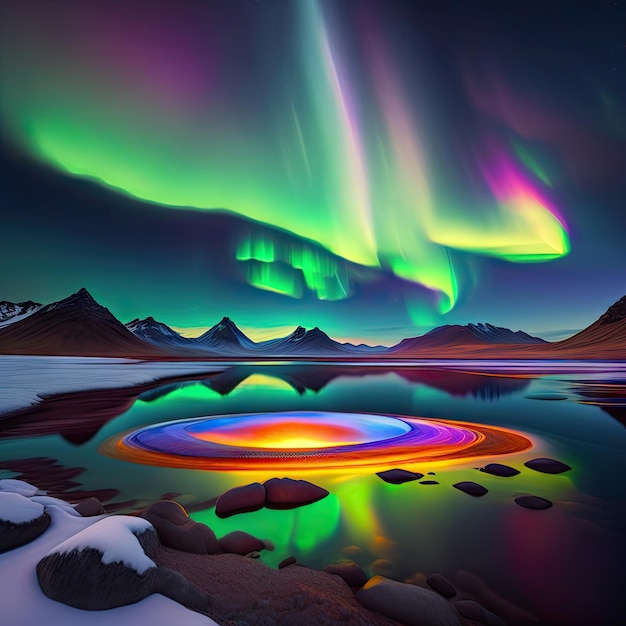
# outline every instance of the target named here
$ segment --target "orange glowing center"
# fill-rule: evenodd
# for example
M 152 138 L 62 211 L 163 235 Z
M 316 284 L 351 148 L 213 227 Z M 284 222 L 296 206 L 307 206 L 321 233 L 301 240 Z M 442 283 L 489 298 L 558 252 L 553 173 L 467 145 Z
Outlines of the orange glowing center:
M 302 420 L 294 421 L 283 420 L 278 423 L 266 423 L 248 424 L 245 429 L 218 428 L 207 433 L 200 432 L 192 434 L 195 438 L 223 445 L 243 447 L 290 449 L 331 447 L 341 445 L 355 445 L 366 440 L 362 431 L 347 424 L 335 424 L 310 422 Z

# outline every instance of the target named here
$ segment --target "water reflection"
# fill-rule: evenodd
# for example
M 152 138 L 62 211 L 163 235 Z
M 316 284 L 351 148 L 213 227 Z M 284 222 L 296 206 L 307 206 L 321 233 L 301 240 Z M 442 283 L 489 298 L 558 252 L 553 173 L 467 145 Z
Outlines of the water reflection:
M 0 421 L 0 475 L 42 484 L 51 494 L 71 501 L 90 493 L 100 494 L 108 510 L 132 511 L 162 497 L 174 498 L 221 535 L 238 528 L 275 541 L 278 550 L 265 557 L 272 566 L 292 553 L 300 562 L 317 568 L 343 557 L 352 558 L 371 573 L 418 581 L 435 570 L 451 578 L 456 586 L 507 618 L 510 624 L 618 623 L 621 571 L 626 546 L 623 507 L 626 485 L 615 478 L 624 474 L 626 373 L 608 364 L 547 364 L 533 372 L 533 364 L 454 364 L 440 363 L 408 366 L 289 364 L 271 365 L 239 364 L 201 379 L 172 379 L 133 389 L 83 392 L 50 398 L 35 407 Z M 373 469 L 293 470 L 277 474 L 310 480 L 331 491 L 330 497 L 313 505 L 289 511 L 263 510 L 220 520 L 212 508 L 217 496 L 232 487 L 273 477 L 279 470 L 258 468 L 246 471 L 203 471 L 136 464 L 100 455 L 97 449 L 106 438 L 162 423 L 231 414 L 316 411 L 392 414 L 464 422 L 519 431 L 532 440 L 535 447 L 496 459 L 520 470 L 520 476 L 506 479 L 476 471 L 488 459 L 475 459 L 453 464 L 446 461 L 410 464 L 406 469 L 434 473 L 435 484 L 390 485 L 377 478 Z M 524 467 L 524 461 L 537 456 L 552 456 L 569 464 L 574 469 L 562 475 L 544 475 Z M 528 511 L 514 504 L 515 496 L 528 493 L 550 499 L 555 505 L 547 511 Z M 476 499 L 451 487 L 455 482 L 473 480 L 489 489 L 486 496 Z M 602 621 L 597 621 L 596 607 L 602 607 Z M 580 593 L 582 575 L 585 593 Z
M 175 379 L 150 385 L 124 389 L 88 391 L 52 397 L 16 416 L 3 419 L 0 425 L 0 440 L 58 434 L 71 443 L 81 445 L 95 437 L 103 425 L 130 409 L 138 398 L 143 402 L 154 402 L 178 391 L 203 385 L 224 397 L 235 391 L 253 386 L 260 390 L 293 390 L 298 396 L 310 392 L 318 394 L 337 379 L 395 376 L 415 386 L 424 386 L 457 397 L 469 396 L 486 400 L 496 400 L 501 397 L 525 391 L 532 379 L 527 375 L 510 375 L 417 367 L 373 367 L 305 364 L 301 365 L 261 365 L 228 367 L 223 372 L 202 380 Z

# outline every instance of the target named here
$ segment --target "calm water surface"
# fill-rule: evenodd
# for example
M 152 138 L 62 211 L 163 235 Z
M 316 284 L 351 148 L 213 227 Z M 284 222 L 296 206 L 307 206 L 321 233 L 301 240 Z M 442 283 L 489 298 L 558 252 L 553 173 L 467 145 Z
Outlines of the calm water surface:
M 625 526 L 626 368 L 618 364 L 520 367 L 516 364 L 482 364 L 483 372 L 468 362 L 449 369 L 440 364 L 400 367 L 299 364 L 255 364 L 227 367 L 223 373 L 196 380 L 169 382 L 134 396 L 116 397 L 106 391 L 67 397 L 0 424 L 0 477 L 16 476 L 15 462 L 33 458 L 28 471 L 52 475 L 50 459 L 55 460 L 59 491 L 117 489 L 106 505 L 122 503 L 121 512 L 135 510 L 162 497 L 174 498 L 219 535 L 238 528 L 273 541 L 277 549 L 262 556 L 272 566 L 291 554 L 301 563 L 318 568 L 342 558 L 352 558 L 370 572 L 419 583 L 434 571 L 449 577 L 460 589 L 515 624 L 621 624 L 622 563 L 626 554 Z M 400 465 L 424 474 L 439 484 L 388 485 L 374 474 L 387 466 L 332 470 L 264 470 L 216 472 L 141 465 L 103 455 L 100 450 L 102 442 L 123 432 L 168 421 L 206 416 L 299 410 L 389 414 L 454 420 L 504 427 L 522 433 L 532 441 L 532 449 L 507 456 Z M 330 495 L 318 503 L 292 510 L 264 510 L 218 519 L 209 503 L 225 489 L 275 476 L 304 478 L 329 489 Z M 542 474 L 524 467 L 523 462 L 544 455 L 569 463 L 573 470 L 559 475 Z M 530 511 L 515 504 L 514 496 L 531 493 L 551 500 L 555 506 L 545 511 Z M 487 462 L 503 462 L 522 471 L 518 476 L 505 479 L 476 471 Z M 490 490 L 484 497 L 474 498 L 451 486 L 461 480 L 475 480 Z

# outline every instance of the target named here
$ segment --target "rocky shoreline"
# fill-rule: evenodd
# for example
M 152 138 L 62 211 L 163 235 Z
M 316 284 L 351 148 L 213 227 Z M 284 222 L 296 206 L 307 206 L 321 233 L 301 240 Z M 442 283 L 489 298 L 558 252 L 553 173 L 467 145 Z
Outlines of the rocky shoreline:
M 260 551 L 273 548 L 270 542 L 237 530 L 218 539 L 209 527 L 192 520 L 181 505 L 173 501 L 159 501 L 134 515 L 103 514 L 102 504 L 93 497 L 74 504 L 50 497 L 33 485 L 22 480 L 0 479 L 0 569 L 4 556 L 34 548 L 51 532 L 47 528 L 65 525 L 67 538 L 38 558 L 35 567 L 40 594 L 80 611 L 87 610 L 103 614 L 131 604 L 139 607 L 151 594 L 161 594 L 191 610 L 206 624 L 239 625 L 243 623 L 311 625 L 345 623 L 358 625 L 389 626 L 400 624 L 436 625 L 497 626 L 505 622 L 477 603 L 465 600 L 455 601 L 456 589 L 442 575 L 431 575 L 423 586 L 397 582 L 379 575 L 371 578 L 352 560 L 330 564 L 321 571 L 302 566 L 292 557 L 284 560 L 276 570 L 258 560 Z M 271 506 L 299 506 L 324 496 L 324 490 L 308 482 L 272 478 L 267 484 Z M 223 494 L 221 506 L 228 505 L 230 514 L 240 507 L 246 509 L 245 495 L 258 497 L 259 486 Z

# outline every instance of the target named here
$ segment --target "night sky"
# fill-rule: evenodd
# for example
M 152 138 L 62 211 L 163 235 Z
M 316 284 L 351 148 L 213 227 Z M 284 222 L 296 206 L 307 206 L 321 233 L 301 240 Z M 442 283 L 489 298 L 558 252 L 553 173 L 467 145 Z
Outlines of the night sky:
M 168 1 L 24 0 L 0 5 L 2 159 L 0 300 L 51 302 L 84 287 L 122 321 L 150 315 L 192 336 L 227 315 L 255 339 L 287 334 L 297 325 L 320 327 L 337 339 L 389 344 L 445 323 L 489 322 L 556 340 L 591 323 L 626 292 L 626 1 L 517 2 L 366 0 L 174 0 Z

